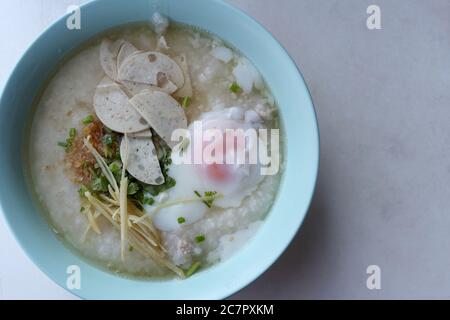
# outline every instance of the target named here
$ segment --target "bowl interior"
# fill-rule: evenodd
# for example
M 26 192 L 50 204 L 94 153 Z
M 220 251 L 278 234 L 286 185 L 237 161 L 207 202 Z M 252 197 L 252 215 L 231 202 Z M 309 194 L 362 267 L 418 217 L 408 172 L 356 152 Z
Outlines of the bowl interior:
M 274 262 L 291 241 L 306 214 L 315 185 L 318 165 L 318 132 L 313 106 L 306 86 L 294 63 L 274 38 L 257 23 L 246 15 L 221 1 L 212 0 L 177 0 L 163 1 L 135 0 L 131 3 L 120 0 L 97 0 L 81 7 L 81 30 L 67 30 L 65 17 L 61 18 L 41 35 L 24 54 L 7 83 L 0 101 L 0 143 L 4 148 L 0 155 L 0 170 L 2 178 L 0 185 L 0 199 L 3 212 L 12 232 L 31 259 L 53 280 L 66 288 L 67 266 L 78 265 L 81 271 L 81 289 L 71 292 L 84 298 L 119 299 L 220 299 L 232 294 L 254 280 Z M 285 128 L 286 164 L 284 175 L 276 202 L 262 227 L 252 240 L 231 258 L 182 281 L 176 280 L 144 281 L 114 276 L 91 265 L 70 251 L 57 239 L 41 215 L 37 213 L 26 183 L 25 175 L 24 154 L 28 116 L 35 98 L 57 63 L 69 52 L 93 36 L 112 27 L 133 22 L 148 20 L 156 10 L 176 21 L 205 29 L 217 35 L 243 52 L 258 68 L 271 90 L 278 103 Z

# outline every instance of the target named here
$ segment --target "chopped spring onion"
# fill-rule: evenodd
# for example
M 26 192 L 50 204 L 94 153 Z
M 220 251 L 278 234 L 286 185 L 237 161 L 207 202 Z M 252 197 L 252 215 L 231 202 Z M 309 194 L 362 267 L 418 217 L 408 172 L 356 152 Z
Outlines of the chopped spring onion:
M 194 192 L 199 198 L 203 198 L 202 202 L 209 208 L 211 208 L 214 201 L 216 197 L 217 193 L 216 191 L 207 191 L 204 193 L 204 197 L 202 197 L 200 193 L 198 191 L 194 191 Z
M 207 200 L 211 200 L 211 197 L 203 197 L 195 196 L 197 197 L 190 198 L 180 199 L 172 201 L 167 201 L 162 203 L 157 206 L 150 212 L 148 212 L 144 215 L 140 217 L 139 216 L 138 222 L 139 222 L 151 216 L 160 210 L 160 209 L 177 205 L 183 204 L 194 203 L 200 201 Z M 223 194 L 217 194 L 212 198 L 216 199 L 220 199 L 223 198 Z
M 199 235 L 198 235 L 195 237 L 195 241 L 198 243 L 200 243 L 204 241 L 205 240 L 205 236 L 201 234 Z
M 75 128 L 71 128 L 69 131 L 69 137 L 63 142 L 58 142 L 57 145 L 64 148 L 66 152 L 69 152 L 70 148 L 71 147 L 76 136 L 77 132 Z
M 191 276 L 201 267 L 201 263 L 200 262 L 196 262 L 192 264 L 186 273 L 186 277 L 190 277 Z
M 182 106 L 183 108 L 187 108 L 190 102 L 190 98 L 191 97 L 188 96 L 184 97 L 184 98 L 182 102 Z
M 238 82 L 234 82 L 230 85 L 229 90 L 234 93 L 239 93 L 237 92 L 241 91 L 241 87 L 236 83 Z
M 93 115 L 89 115 L 85 117 L 82 121 L 83 124 L 86 125 L 87 125 L 93 122 L 94 120 L 94 119 Z
M 71 128 L 69 131 L 69 138 L 73 140 L 75 137 L 77 133 L 77 130 L 75 128 Z
M 179 225 L 180 224 L 186 223 L 184 222 L 186 221 L 184 217 L 178 217 L 177 222 L 178 220 Z

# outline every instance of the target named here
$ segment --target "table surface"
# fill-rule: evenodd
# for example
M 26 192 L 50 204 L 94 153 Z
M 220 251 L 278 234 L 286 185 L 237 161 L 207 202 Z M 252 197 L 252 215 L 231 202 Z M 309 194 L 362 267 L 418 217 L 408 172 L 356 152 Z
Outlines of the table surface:
M 288 249 L 276 263 L 256 281 L 236 294 L 232 298 L 290 299 L 297 298 L 450 298 L 450 253 L 446 251 L 450 244 L 450 158 L 450 132 L 448 122 L 450 115 L 450 42 L 447 37 L 450 26 L 450 1 L 376 0 L 381 9 L 381 30 L 368 30 L 366 9 L 374 1 L 358 0 L 301 1 L 297 0 L 232 0 L 228 1 L 243 9 L 269 29 L 286 48 L 300 68 L 310 89 L 317 112 L 321 135 L 321 155 L 318 185 L 311 209 L 300 231 Z M 7 42 L 0 51 L 0 88 L 23 52 L 33 39 L 72 4 L 86 2 L 73 0 L 10 0 L 1 2 L 0 38 Z M 53 283 L 33 265 L 16 243 L 2 220 L 0 226 L 0 298 L 74 299 L 72 295 Z M 378 265 L 381 270 L 381 290 L 369 290 L 366 286 L 368 265 Z

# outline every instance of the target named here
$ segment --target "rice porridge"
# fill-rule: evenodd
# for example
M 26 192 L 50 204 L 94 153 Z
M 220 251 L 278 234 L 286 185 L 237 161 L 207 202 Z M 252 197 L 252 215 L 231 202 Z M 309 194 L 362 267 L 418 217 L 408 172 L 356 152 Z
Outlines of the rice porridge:
M 186 26 L 170 25 L 164 17 L 156 16 L 153 23 L 125 26 L 107 32 L 73 54 L 57 71 L 48 84 L 39 101 L 32 121 L 29 155 L 33 187 L 55 230 L 84 256 L 105 266 L 113 272 L 149 277 L 187 277 L 208 266 L 227 259 L 248 241 L 260 227 L 276 196 L 282 172 L 282 158 L 278 160 L 280 168 L 273 174 L 261 175 L 262 164 L 223 164 L 215 160 L 204 163 L 179 163 L 181 158 L 194 160 L 196 150 L 205 151 L 208 147 L 206 140 L 201 141 L 199 150 L 195 142 L 198 127 L 202 133 L 210 129 L 222 132 L 212 143 L 232 141 L 224 133 L 226 129 L 279 129 L 280 124 L 274 99 L 259 73 L 249 60 L 214 36 Z M 236 154 L 240 148 L 248 153 L 252 146 L 238 144 L 213 151 L 212 156 Z M 181 130 L 177 140 L 172 140 L 175 130 Z

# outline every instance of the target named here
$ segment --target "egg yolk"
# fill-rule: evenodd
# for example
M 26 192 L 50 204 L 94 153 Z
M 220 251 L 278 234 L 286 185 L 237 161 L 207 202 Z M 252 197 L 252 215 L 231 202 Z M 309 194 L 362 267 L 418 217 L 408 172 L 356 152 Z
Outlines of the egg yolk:
M 214 181 L 221 182 L 225 182 L 230 180 L 231 176 L 227 165 L 223 164 L 212 163 L 214 164 L 207 165 L 205 169 L 207 177 L 212 180 Z
M 215 151 L 220 158 L 222 158 L 223 163 L 227 160 L 227 154 L 237 155 L 238 151 L 240 151 L 245 154 L 245 139 L 229 136 L 224 131 L 222 140 L 212 142 L 215 144 Z M 232 164 L 226 164 L 218 163 L 214 162 L 215 163 L 203 165 L 203 169 L 207 178 L 213 181 L 220 183 L 225 183 L 233 180 L 233 177 L 235 174 Z M 203 146 L 204 148 L 207 144 L 205 141 Z

